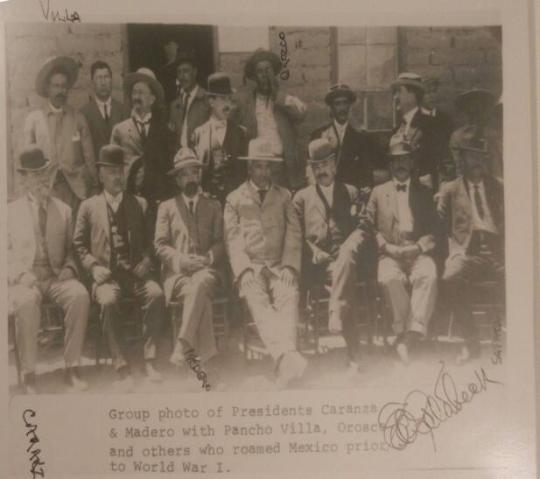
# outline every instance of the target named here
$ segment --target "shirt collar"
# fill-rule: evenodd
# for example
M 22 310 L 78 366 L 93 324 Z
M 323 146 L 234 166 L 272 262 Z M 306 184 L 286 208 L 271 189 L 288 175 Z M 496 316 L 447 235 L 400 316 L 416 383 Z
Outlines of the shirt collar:
M 480 182 L 476 183 L 473 182 L 467 179 L 468 180 L 466 180 L 470 190 L 475 188 L 475 186 L 478 186 L 479 190 L 482 190 L 484 187 L 484 183 L 483 178 Z
M 220 128 L 225 128 L 227 123 L 227 120 L 221 120 L 212 115 L 210 118 L 210 122 L 213 127 Z
M 104 105 L 107 105 L 109 108 L 110 109 L 112 102 L 112 98 L 110 95 L 107 100 L 103 102 L 96 96 L 95 95 L 95 100 L 98 106 L 102 108 L 103 108 Z
M 32 192 L 28 192 L 27 195 L 28 198 L 31 203 L 37 207 L 40 206 L 40 203 L 37 198 Z M 45 200 L 45 204 L 48 204 L 49 198 L 48 196 Z
M 333 183 L 327 186 L 324 186 L 319 184 L 319 188 L 320 187 L 322 191 L 324 191 L 328 193 L 333 193 L 333 189 L 334 189 L 335 182 L 331 182 Z
M 123 192 L 121 192 L 115 197 L 114 197 L 109 193 L 105 190 L 103 190 L 104 194 L 106 200 L 109 205 L 118 204 L 122 201 L 123 197 Z
M 146 123 L 150 121 L 152 117 L 152 112 L 148 112 L 144 117 L 140 117 L 135 111 L 136 110 L 132 110 L 132 117 L 137 121 L 142 123 Z
M 408 125 L 411 122 L 413 117 L 419 109 L 420 108 L 416 107 L 414 108 L 403 115 L 403 119 Z
M 191 91 L 189 93 L 187 92 L 182 88 L 181 90 L 181 94 L 182 96 L 186 94 L 190 95 L 189 96 L 189 99 L 192 99 L 197 95 L 198 91 L 198 85 L 195 85 Z
M 190 197 L 186 196 L 183 192 L 182 195 L 183 199 L 187 207 L 188 204 L 189 206 L 189 202 L 193 202 L 194 208 L 195 208 L 198 202 L 200 195 L 200 188 L 193 197 Z
M 249 183 L 249 185 L 257 192 L 262 189 L 265 191 L 269 191 L 271 189 L 272 185 L 271 182 L 267 188 L 259 188 L 250 178 Z
M 392 179 L 393 182 L 395 186 L 400 185 L 406 185 L 408 191 L 410 184 L 411 178 L 409 177 L 406 181 L 402 182 L 399 181 L 395 178 Z
M 57 108 L 49 101 L 48 103 L 48 107 L 51 113 L 56 113 L 56 114 L 65 112 L 64 111 L 64 107 Z
M 348 125 L 348 121 L 347 121 L 343 124 L 341 124 L 335 120 L 333 122 L 336 129 L 340 132 L 344 132 Z

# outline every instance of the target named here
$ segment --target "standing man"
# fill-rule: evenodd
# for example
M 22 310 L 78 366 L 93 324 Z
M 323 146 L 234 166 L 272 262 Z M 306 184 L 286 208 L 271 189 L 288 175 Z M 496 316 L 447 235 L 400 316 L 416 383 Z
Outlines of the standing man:
M 102 309 L 103 325 L 115 367 L 119 377 L 118 387 L 127 392 L 132 391 L 134 385 L 131 370 L 126 360 L 122 328 L 119 319 L 119 301 L 126 297 L 139 301 L 143 314 L 143 326 L 145 371 L 150 381 L 161 381 L 161 375 L 155 368 L 157 342 L 165 312 L 163 292 L 160 287 L 152 278 L 152 259 L 153 247 L 150 232 L 151 226 L 147 222 L 147 202 L 142 198 L 134 196 L 124 191 L 124 151 L 116 145 L 106 145 L 101 150 L 98 164 L 100 180 L 103 186 L 103 192 L 83 202 L 78 213 L 73 242 L 76 252 L 83 267 L 93 280 L 92 291 L 95 299 Z
M 374 182 L 373 169 L 381 163 L 380 154 L 376 145 L 368 136 L 366 132 L 358 131 L 350 125 L 349 119 L 351 107 L 356 100 L 356 94 L 346 84 L 338 84 L 331 87 L 325 97 L 325 102 L 330 110 L 331 122 L 315 130 L 311 135 L 311 139 L 326 138 L 336 150 L 336 180 L 353 186 L 364 191 L 367 200 Z
M 175 197 L 161 204 L 158 211 L 154 244 L 158 256 L 162 265 L 162 273 L 166 301 L 181 301 L 183 305 L 181 323 L 171 361 L 179 365 L 191 357 L 196 356 L 204 363 L 217 353 L 213 324 L 212 296 L 220 281 L 222 261 L 224 257 L 222 206 L 215 200 L 208 198 L 201 190 L 200 185 L 203 166 L 191 149 L 181 148 L 175 157 L 174 168 L 168 173 L 174 176 L 181 193 Z
M 15 315 L 16 333 L 26 393 L 35 393 L 35 371 L 41 315 L 41 304 L 44 298 L 52 300 L 63 309 L 65 326 L 64 353 L 66 368 L 66 381 L 73 391 L 87 390 L 87 384 L 80 377 L 78 373 L 89 313 L 89 298 L 87 290 L 77 279 L 77 269 L 71 253 L 72 227 L 72 211 L 64 202 L 50 196 L 50 162 L 39 147 L 31 146 L 21 153 L 19 171 L 27 194 L 8 204 L 8 292 L 10 312 Z
M 130 193 L 135 191 L 131 188 L 136 182 L 133 176 L 140 172 L 141 178 L 137 189 L 149 204 L 150 216 L 154 218 L 158 202 L 170 198 L 173 194 L 173 186 L 167 174 L 172 164 L 174 141 L 172 134 L 167 128 L 165 119 L 160 110 L 164 96 L 163 89 L 152 71 L 146 68 L 140 68 L 137 72 L 126 75 L 124 82 L 124 87 L 126 94 L 131 100 L 132 108 L 131 117 L 114 126 L 111 137 L 111 143 L 121 146 L 124 151 L 125 168 L 124 173 L 130 187 Z
M 109 144 L 113 126 L 122 121 L 126 118 L 126 113 L 122 103 L 112 97 L 112 71 L 109 65 L 105 61 L 98 60 L 91 65 L 91 76 L 94 93 L 88 103 L 80 110 L 87 122 L 90 130 L 94 151 L 98 154 L 102 146 Z
M 417 171 L 413 173 L 420 178 L 420 182 L 436 193 L 438 186 L 438 171 L 444 156 L 444 145 L 440 145 L 435 134 L 435 124 L 433 118 L 423 113 L 421 107 L 425 91 L 425 87 L 421 77 L 415 73 L 401 73 L 392 85 L 397 106 L 401 114 L 401 120 L 394 132 L 394 136 L 399 135 L 400 140 L 412 145 L 416 148 L 417 162 Z
M 453 132 L 450 139 L 450 149 L 455 163 L 457 176 L 463 176 L 463 167 L 461 155 L 462 150 L 460 146 L 462 142 L 472 135 L 481 138 L 485 138 L 492 113 L 496 103 L 496 97 L 489 91 L 484 89 L 477 88 L 464 92 L 455 99 L 455 104 L 456 110 L 465 116 L 465 124 Z M 491 154 L 489 159 L 492 161 L 501 156 Z M 491 165 L 485 165 L 489 168 L 488 172 L 492 173 L 491 169 Z M 498 168 L 501 173 L 503 168 Z
M 357 188 L 337 180 L 336 153 L 334 147 L 327 139 L 321 138 L 312 141 L 309 145 L 309 161 L 316 183 L 301 190 L 295 194 L 293 202 L 303 230 L 308 267 L 303 276 L 308 283 L 321 283 L 330 287 L 329 316 L 329 331 L 343 334 L 347 348 L 349 367 L 349 372 L 353 374 L 358 372 L 359 358 L 359 341 L 356 320 L 356 285 L 359 254 L 364 241 L 364 232 L 356 226 L 356 215 L 358 196 Z
M 234 117 L 238 124 L 246 127 L 248 139 L 263 137 L 274 145 L 274 155 L 284 158 L 284 165 L 277 165 L 278 171 L 273 175 L 280 184 L 295 189 L 302 187 L 305 183 L 305 167 L 302 163 L 298 153 L 297 134 L 296 127 L 304 120 L 306 113 L 306 105 L 296 97 L 289 94 L 280 87 L 277 77 L 281 69 L 281 64 L 279 56 L 270 51 L 259 49 L 246 61 L 244 76 L 253 82 L 255 86 L 248 86 L 236 92 L 234 99 L 238 107 Z
M 194 52 L 180 52 L 177 57 L 176 62 L 176 76 L 179 89 L 177 98 L 170 105 L 169 128 L 175 133 L 176 148 L 192 146 L 191 142 L 193 133 L 195 129 L 206 122 L 209 118 L 211 110 L 205 90 L 197 84 L 197 78 L 198 70 Z
M 165 64 L 159 69 L 157 77 L 164 90 L 165 106 L 169 107 L 172 102 L 177 98 L 179 91 L 178 81 L 176 72 L 177 68 L 176 62 L 178 53 L 178 42 L 172 36 L 166 40 L 163 46 L 163 50 L 165 58 Z
M 208 77 L 207 97 L 210 104 L 212 113 L 209 120 L 194 131 L 192 142 L 197 156 L 203 165 L 202 182 L 202 188 L 223 205 L 228 194 L 239 186 L 246 179 L 245 163 L 238 160 L 239 156 L 245 155 L 247 151 L 247 143 L 245 130 L 233 122 L 229 118 L 233 108 L 232 97 L 233 92 L 228 75 L 224 73 L 214 73 Z
M 470 287 L 471 282 L 492 279 L 498 279 L 503 288 L 499 293 L 504 296 L 504 195 L 502 183 L 488 173 L 489 151 L 485 140 L 469 134 L 460 138 L 460 143 L 455 145 L 460 151 L 464 175 L 442 186 L 438 202 L 438 212 L 447 226 L 449 241 L 449 254 L 442 279 L 450 306 L 454 311 L 454 317 L 459 324 L 465 341 L 461 352 L 456 359 L 459 364 L 480 356 L 481 350 L 478 334 L 472 313 Z
M 437 219 L 431 192 L 412 175 L 415 165 L 417 152 L 413 146 L 407 143 L 395 141 L 390 146 L 390 162 L 391 180 L 374 188 L 367 207 L 366 215 L 368 223 L 374 230 L 379 250 L 378 280 L 382 287 L 387 301 L 393 311 L 393 329 L 397 335 L 396 350 L 402 362 L 407 365 L 409 348 L 415 340 L 424 338 L 434 309 L 437 292 L 437 272 L 435 263 L 431 255 L 435 247 L 435 238 Z M 412 293 L 407 292 L 410 284 Z
M 248 180 L 227 196 L 224 214 L 226 244 L 233 274 L 241 297 L 245 299 L 263 342 L 275 362 L 278 376 L 278 385 L 283 387 L 303 375 L 307 363 L 296 347 L 296 330 L 299 319 L 298 303 L 299 299 L 298 280 L 300 270 L 302 238 L 300 225 L 289 193 L 286 189 L 272 183 L 270 163 L 284 160 L 274 155 L 275 146 L 264 139 L 250 140 L 247 158 L 242 158 L 248 160 Z
M 97 187 L 97 174 L 95 164 L 95 158 L 91 135 L 86 120 L 82 114 L 74 111 L 67 103 L 69 91 L 76 82 L 79 67 L 76 61 L 69 57 L 59 56 L 47 60 L 39 70 L 36 80 L 36 91 L 42 97 L 47 99 L 47 103 L 43 108 L 30 112 L 24 123 L 24 141 L 26 145 L 33 144 L 42 149 L 46 158 L 50 158 L 51 164 L 49 171 L 52 194 L 70 206 L 75 214 L 81 200 L 87 198 Z

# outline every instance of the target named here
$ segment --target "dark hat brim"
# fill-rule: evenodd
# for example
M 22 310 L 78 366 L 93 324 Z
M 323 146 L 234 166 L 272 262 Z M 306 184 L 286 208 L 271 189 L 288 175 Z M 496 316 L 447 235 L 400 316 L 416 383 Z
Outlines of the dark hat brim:
M 40 172 L 45 170 L 49 168 L 51 164 L 50 160 L 46 159 L 45 164 L 38 168 L 26 168 L 21 166 L 17 167 L 17 171 L 21 173 L 34 172 Z
M 137 72 L 133 72 L 126 75 L 124 82 L 124 89 L 130 98 L 132 88 L 136 83 L 141 82 L 147 83 L 154 94 L 158 103 L 162 104 L 164 101 L 164 90 L 161 84 L 155 79 L 145 74 Z
M 350 103 L 354 103 L 356 101 L 357 97 L 355 93 L 351 90 L 337 90 L 326 93 L 325 100 L 324 100 L 327 105 L 330 106 L 333 101 L 337 98 L 341 97 L 345 97 Z
M 47 97 L 47 86 L 49 78 L 52 72 L 57 69 L 61 69 L 67 74 L 67 88 L 71 89 L 77 80 L 79 68 L 78 63 L 72 58 L 65 56 L 57 56 L 59 57 L 50 58 L 43 64 L 36 77 L 35 86 L 37 93 L 42 97 Z
M 255 80 L 255 68 L 257 64 L 262 61 L 269 61 L 271 64 L 275 74 L 279 73 L 281 69 L 281 61 L 278 55 L 271 51 L 267 50 L 261 50 L 255 52 L 247 61 L 245 67 L 244 73 L 246 78 L 253 80 Z

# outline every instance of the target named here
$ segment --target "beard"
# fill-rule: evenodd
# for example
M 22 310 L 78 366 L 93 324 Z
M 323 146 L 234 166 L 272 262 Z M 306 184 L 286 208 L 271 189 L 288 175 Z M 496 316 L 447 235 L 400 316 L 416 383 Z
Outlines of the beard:
M 188 196 L 194 196 L 197 192 L 199 187 L 198 183 L 194 181 L 190 181 L 185 185 L 184 189 L 184 193 Z

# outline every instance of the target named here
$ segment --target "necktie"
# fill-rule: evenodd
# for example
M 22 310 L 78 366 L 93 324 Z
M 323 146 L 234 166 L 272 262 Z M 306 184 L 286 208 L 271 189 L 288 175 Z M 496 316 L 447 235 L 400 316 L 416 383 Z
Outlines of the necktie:
M 267 192 L 267 190 L 261 189 L 259 189 L 258 192 L 260 199 L 261 204 L 263 203 Z
M 195 215 L 194 214 L 194 201 L 189 201 L 189 211 L 191 216 Z
M 407 184 L 398 184 L 400 183 L 396 184 L 396 189 L 398 192 L 403 191 L 401 192 L 406 192 L 407 190 Z
M 46 207 L 42 202 L 39 206 L 38 213 L 38 218 L 40 230 L 43 238 L 47 237 L 46 236 L 47 220 L 47 212 Z
M 136 119 L 136 123 L 138 127 L 142 142 L 145 143 L 147 136 L 146 125 L 150 123 L 148 121 L 144 122 L 138 121 Z
M 183 111 L 185 116 L 187 114 L 188 102 L 189 98 L 189 94 L 188 93 L 184 93 L 183 104 Z
M 104 107 L 104 118 L 105 122 L 109 123 L 109 116 L 107 104 L 105 102 Z
M 479 190 L 479 187 L 476 183 L 474 186 L 474 198 L 476 206 L 477 211 L 480 218 L 483 219 L 485 215 L 485 211 L 483 206 L 482 201 Z

